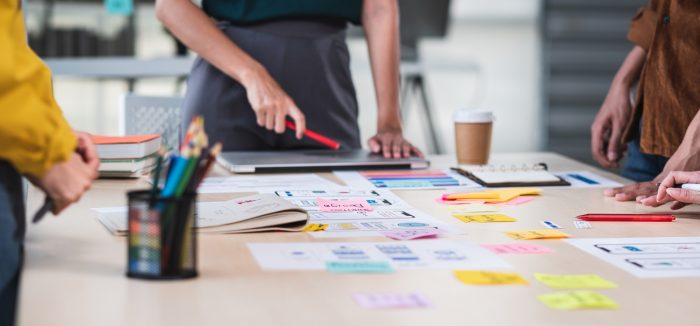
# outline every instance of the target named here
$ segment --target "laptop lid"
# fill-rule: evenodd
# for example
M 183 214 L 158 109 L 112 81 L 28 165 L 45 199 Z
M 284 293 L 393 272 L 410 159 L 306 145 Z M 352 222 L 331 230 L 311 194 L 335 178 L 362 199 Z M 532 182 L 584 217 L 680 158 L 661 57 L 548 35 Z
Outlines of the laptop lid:
M 241 151 L 223 152 L 216 161 L 229 171 L 235 173 L 277 172 L 286 171 L 319 171 L 373 169 L 423 169 L 428 168 L 430 164 L 428 160 L 416 157 L 397 159 L 387 159 L 380 155 L 373 154 L 365 150 L 294 150 L 290 151 Z

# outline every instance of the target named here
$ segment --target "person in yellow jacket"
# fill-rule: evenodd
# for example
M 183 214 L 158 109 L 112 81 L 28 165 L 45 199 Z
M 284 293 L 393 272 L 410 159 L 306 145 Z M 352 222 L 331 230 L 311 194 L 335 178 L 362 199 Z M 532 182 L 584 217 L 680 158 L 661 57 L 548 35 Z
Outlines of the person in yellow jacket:
M 0 0 L 0 325 L 11 325 L 15 323 L 16 300 L 20 273 L 25 218 L 21 177 L 25 176 L 34 184 L 42 189 L 54 202 L 53 214 L 58 214 L 72 203 L 77 201 L 96 177 L 99 160 L 89 135 L 73 131 L 65 120 L 60 109 L 53 98 L 50 72 L 43 62 L 32 52 L 27 43 L 20 0 Z

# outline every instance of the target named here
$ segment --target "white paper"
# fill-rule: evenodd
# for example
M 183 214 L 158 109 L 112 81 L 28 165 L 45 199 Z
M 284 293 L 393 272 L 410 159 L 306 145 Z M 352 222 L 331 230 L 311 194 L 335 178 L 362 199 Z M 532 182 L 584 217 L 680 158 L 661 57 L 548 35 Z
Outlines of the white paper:
M 339 188 L 341 186 L 315 174 L 278 174 L 274 175 L 264 175 L 217 177 L 206 177 L 198 189 L 198 193 L 222 193 L 245 192 L 273 192 L 279 189 L 328 189 Z
M 279 190 L 274 192 L 279 196 L 309 211 L 309 223 L 328 224 L 328 228 L 324 231 L 309 233 L 314 237 L 322 238 L 339 237 L 381 236 L 383 231 L 413 229 L 441 230 L 445 233 L 454 234 L 460 234 L 464 233 L 461 229 L 446 224 L 416 209 L 388 190 L 325 189 L 323 190 Z M 316 198 L 344 200 L 358 199 L 366 200 L 374 210 L 367 212 L 321 212 L 316 204 Z
M 582 239 L 567 239 L 566 241 L 582 250 L 591 254 L 639 278 L 696 277 L 700 277 L 700 237 L 659 237 L 657 238 L 604 238 Z
M 467 241 L 429 240 L 408 242 L 362 242 L 340 243 L 248 243 L 248 247 L 261 268 L 268 270 L 325 270 L 326 262 L 341 261 L 362 262 L 360 261 L 387 262 L 395 269 L 485 269 L 490 270 L 511 268 L 511 266 L 495 254 L 477 245 Z
M 348 187 L 363 189 L 377 189 L 377 187 L 358 171 L 335 171 L 334 174 L 339 178 L 345 182 Z M 398 190 L 421 189 L 440 189 L 460 187 L 461 188 L 481 188 L 482 186 L 470 179 L 456 172 L 449 169 L 441 170 L 441 171 L 458 181 L 459 186 L 443 186 L 437 187 L 433 186 L 429 187 L 428 186 L 418 187 L 399 187 L 383 188 L 386 189 Z
M 562 178 L 572 185 L 567 188 L 608 188 L 619 187 L 624 186 L 620 183 L 598 175 L 594 173 L 586 171 L 564 171 L 562 172 L 554 172 L 552 173 Z

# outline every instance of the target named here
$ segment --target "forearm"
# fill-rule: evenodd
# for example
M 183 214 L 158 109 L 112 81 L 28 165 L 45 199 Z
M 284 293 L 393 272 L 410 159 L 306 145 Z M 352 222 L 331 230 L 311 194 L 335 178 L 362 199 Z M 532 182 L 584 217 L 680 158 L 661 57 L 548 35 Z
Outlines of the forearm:
M 399 106 L 399 22 L 398 5 L 396 0 L 364 0 L 363 11 L 363 26 L 367 40 L 378 109 L 378 129 L 401 130 Z
M 627 92 L 639 79 L 643 67 L 646 60 L 646 52 L 641 46 L 635 46 L 628 54 L 615 76 L 613 80 L 611 90 L 617 88 Z
M 246 77 L 264 69 L 261 65 L 241 49 L 223 33 L 201 9 L 188 0 L 156 0 L 156 16 L 180 41 L 227 75 L 244 84 Z
M 684 138 L 678 148 L 670 158 L 666 164 L 662 173 L 658 178 L 663 178 L 672 171 L 695 171 L 700 170 L 700 111 L 698 111 L 686 130 Z

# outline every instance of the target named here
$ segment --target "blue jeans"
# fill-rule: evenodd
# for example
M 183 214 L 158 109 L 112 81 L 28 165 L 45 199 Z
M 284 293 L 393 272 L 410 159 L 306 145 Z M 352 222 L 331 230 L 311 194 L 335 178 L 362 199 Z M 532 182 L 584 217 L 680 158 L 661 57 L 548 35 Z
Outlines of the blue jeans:
M 656 176 L 662 172 L 668 158 L 658 155 L 642 153 L 640 149 L 640 126 L 635 133 L 633 140 L 628 143 L 627 152 L 627 159 L 621 171 L 622 176 L 628 179 L 638 182 L 652 181 Z
M 4 161 L 0 161 L 0 326 L 14 325 L 17 307 L 17 297 L 22 259 L 22 244 L 24 232 L 24 221 L 25 217 L 21 177 L 11 165 Z

